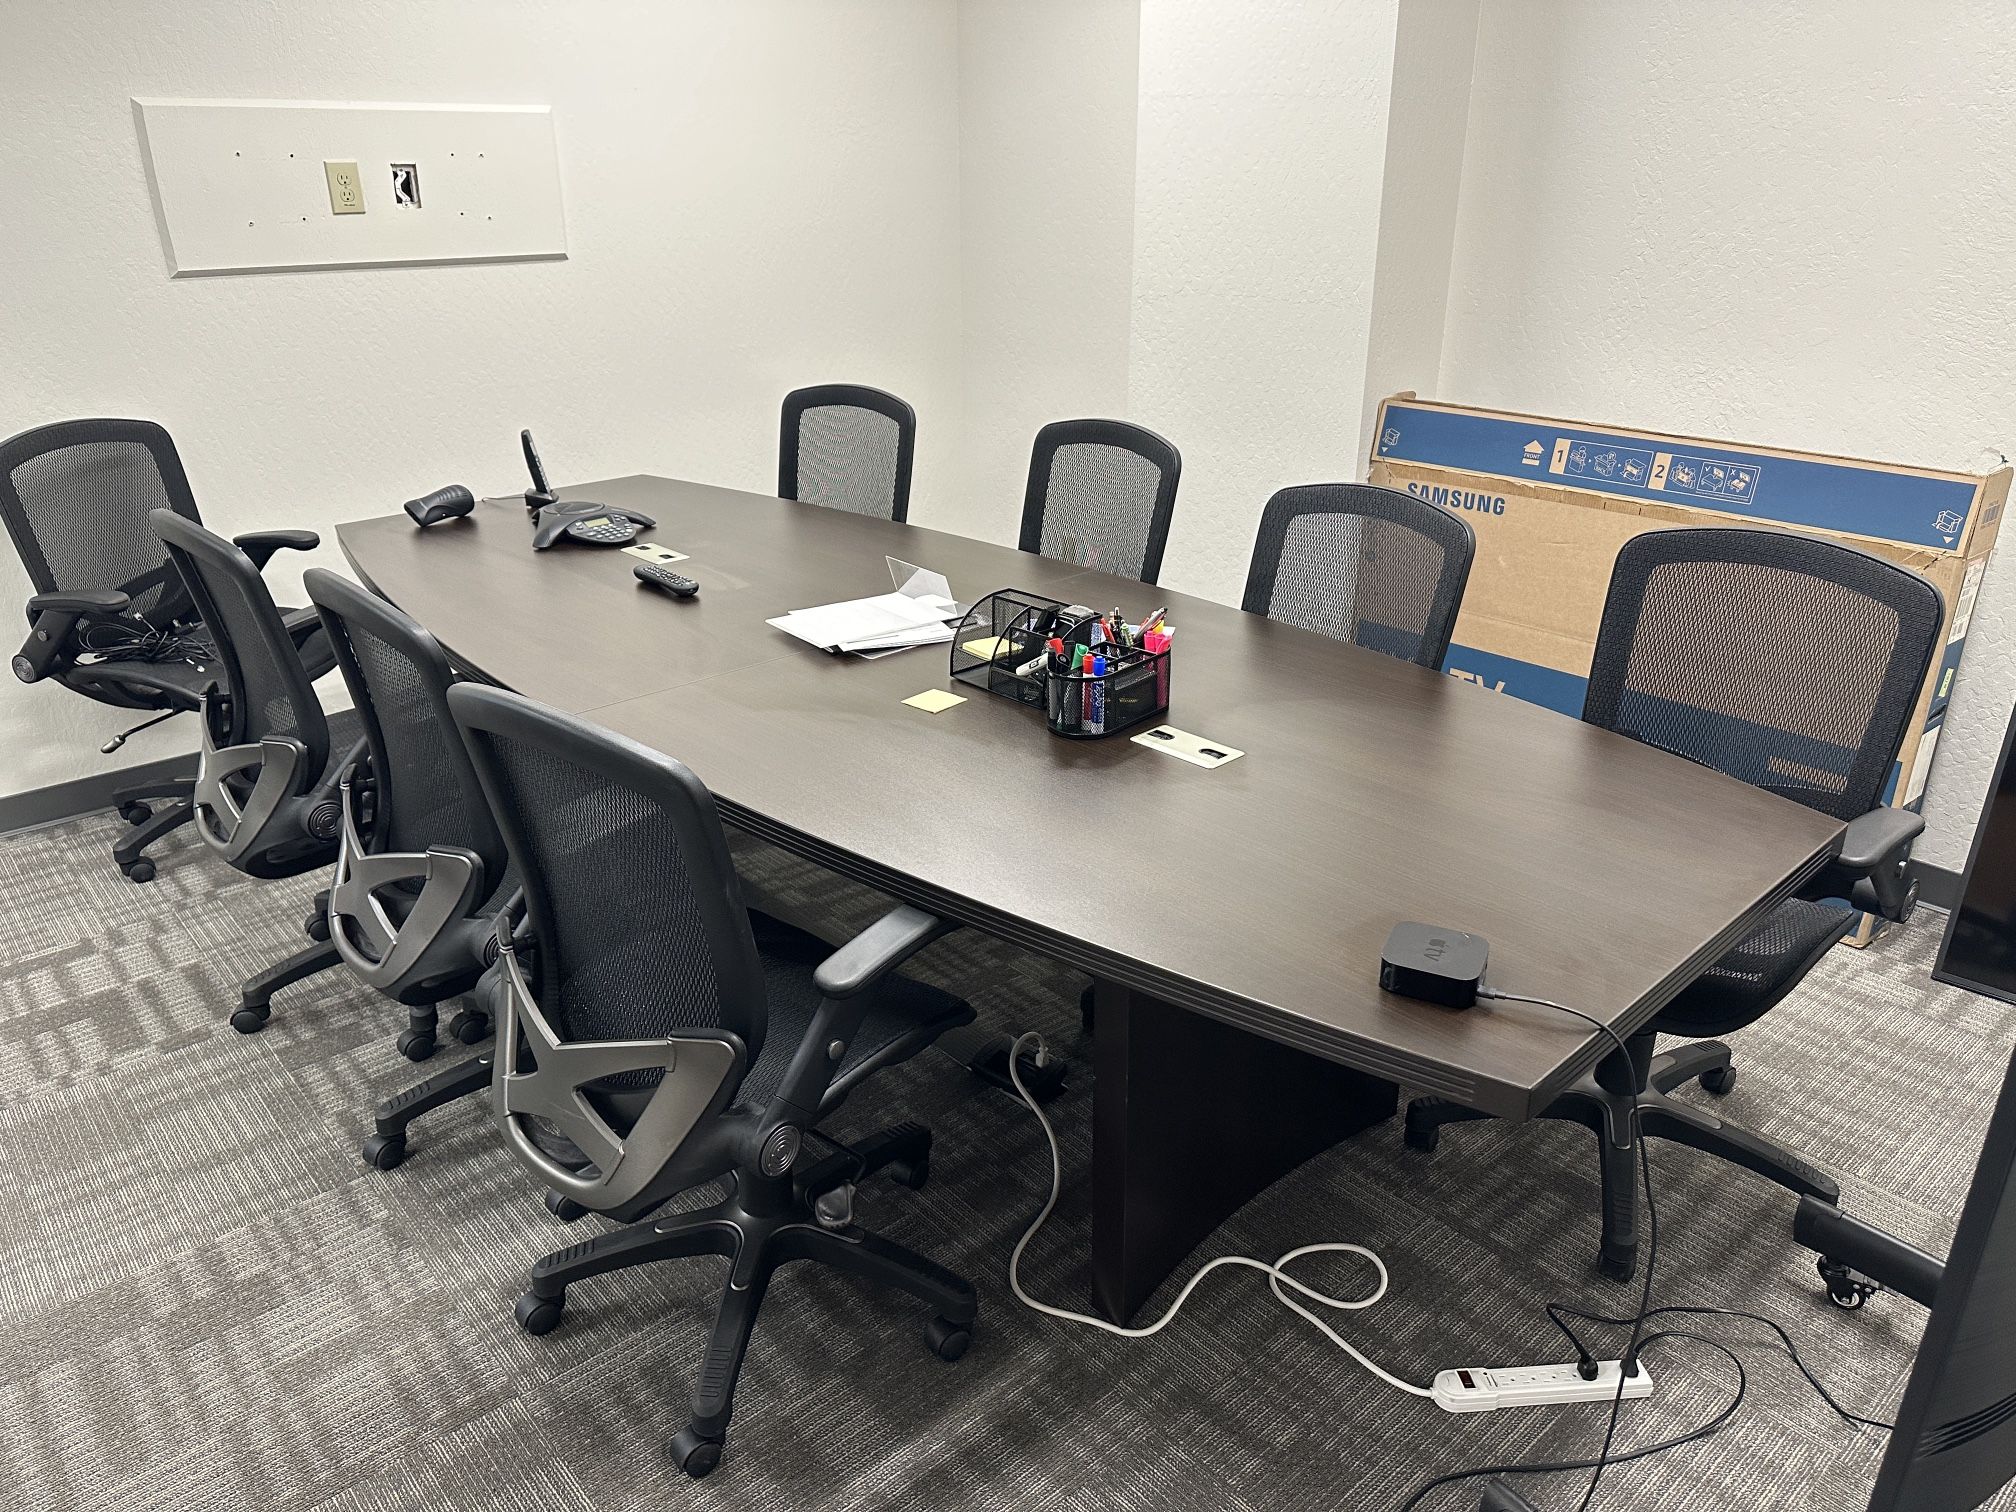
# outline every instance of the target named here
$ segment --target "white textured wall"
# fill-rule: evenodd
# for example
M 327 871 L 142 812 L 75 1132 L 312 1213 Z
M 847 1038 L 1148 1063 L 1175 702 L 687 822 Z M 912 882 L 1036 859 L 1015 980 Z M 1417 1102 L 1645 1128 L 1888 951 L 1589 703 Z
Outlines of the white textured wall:
M 1142 0 L 1129 416 L 1174 440 L 1184 455 L 1184 474 L 1161 580 L 1173 587 L 1237 603 L 1260 511 L 1273 491 L 1287 484 L 1361 477 L 1365 459 L 1358 432 L 1365 387 L 1398 0 L 1265 0 L 1230 8 L 1218 0 Z
M 1905 9 L 1871 0 L 1822 7 L 1789 0 L 1713 0 L 1657 7 L 1549 0 L 1485 0 L 1439 395 L 1451 399 L 1960 469 L 1992 467 L 2016 434 L 2016 82 L 2005 57 L 2006 6 L 1937 0 Z M 2006 540 L 1987 580 L 1934 770 L 1920 857 L 1952 868 L 1961 865 L 2016 687 L 2016 545 Z
M 1360 412 L 1360 437 L 1367 452 L 1379 401 L 1403 389 L 1434 397 L 1440 368 L 1467 137 L 1467 127 L 1481 0 L 1401 0 L 1395 44 L 1364 399 Z
M 451 479 L 491 492 L 520 486 L 515 432 L 530 424 L 557 479 L 650 470 L 769 490 L 774 484 L 778 400 L 797 384 L 849 378 L 902 392 L 923 414 L 916 482 L 920 523 L 956 485 L 959 296 L 957 10 L 943 0 L 609 0 L 500 6 L 468 0 L 270 6 L 253 0 L 79 0 L 9 6 L 0 33 L 0 222 L 0 433 L 83 413 L 157 418 L 175 434 L 207 521 L 226 534 L 262 525 L 328 529 Z M 555 263 L 168 279 L 129 106 L 129 96 L 550 103 L 556 110 L 571 258 Z M 194 727 L 178 720 L 105 759 L 94 748 L 122 717 L 54 686 L 25 686 L 0 678 L 0 794 L 192 748 Z M 0 552 L 0 604 L 11 617 L 28 587 L 10 552 Z M 281 557 L 275 581 L 295 595 L 303 560 Z M 332 540 L 316 560 L 341 565 Z
M 1140 0 L 959 0 L 959 54 L 964 485 L 955 497 L 933 499 L 946 528 L 1012 545 L 1016 539 L 1033 435 L 1043 424 L 1058 418 L 1125 413 L 1134 213 L 1136 98 Z M 1006 585 L 957 585 L 962 593 Z

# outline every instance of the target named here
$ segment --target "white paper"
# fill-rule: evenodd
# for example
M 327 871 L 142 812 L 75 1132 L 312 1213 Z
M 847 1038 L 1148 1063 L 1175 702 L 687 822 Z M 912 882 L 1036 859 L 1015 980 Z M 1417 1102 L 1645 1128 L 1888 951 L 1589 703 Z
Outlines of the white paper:
M 898 592 L 798 610 L 767 621 L 770 625 L 826 650 L 861 650 L 892 649 L 949 641 L 953 633 L 946 620 L 957 612 L 949 598 L 914 597 Z

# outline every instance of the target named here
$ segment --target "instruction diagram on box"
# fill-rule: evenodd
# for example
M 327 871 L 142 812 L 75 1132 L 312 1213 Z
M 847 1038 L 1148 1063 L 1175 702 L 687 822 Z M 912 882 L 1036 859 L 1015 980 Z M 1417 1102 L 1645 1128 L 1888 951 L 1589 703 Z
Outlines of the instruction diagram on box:
M 1568 436 L 1555 440 L 1549 470 L 1556 475 L 1594 479 L 1600 483 L 1617 484 L 1659 492 L 1677 493 L 1725 504 L 1743 504 L 1757 496 L 1762 468 L 1755 463 L 1738 463 L 1638 447 L 1593 443 Z

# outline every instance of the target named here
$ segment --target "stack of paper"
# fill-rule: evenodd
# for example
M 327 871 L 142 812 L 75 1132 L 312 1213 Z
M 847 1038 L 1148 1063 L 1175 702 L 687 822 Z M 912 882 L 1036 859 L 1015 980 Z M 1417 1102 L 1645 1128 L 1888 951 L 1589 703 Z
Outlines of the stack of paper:
M 951 599 L 888 594 L 794 611 L 766 622 L 826 651 L 865 653 L 949 642 L 954 632 L 946 620 L 958 612 Z
M 942 644 L 950 641 L 954 633 L 948 621 L 958 618 L 965 610 L 951 598 L 949 585 L 942 576 L 889 557 L 892 580 L 899 585 L 896 592 L 793 611 L 765 622 L 828 652 L 876 656 L 919 645 Z

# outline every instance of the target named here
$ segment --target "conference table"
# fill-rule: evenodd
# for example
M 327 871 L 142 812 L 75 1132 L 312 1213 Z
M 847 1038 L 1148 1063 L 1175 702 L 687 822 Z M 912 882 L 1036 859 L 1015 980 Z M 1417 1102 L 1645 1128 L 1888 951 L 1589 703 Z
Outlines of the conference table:
M 677 549 L 701 593 L 684 602 L 640 585 L 625 552 L 568 542 L 535 554 L 522 504 L 485 501 L 468 517 L 421 531 L 403 514 L 340 525 L 337 539 L 361 580 L 431 630 L 468 673 L 588 719 L 683 761 L 707 783 L 728 823 L 891 896 L 1077 967 L 1095 980 L 1092 1291 L 1102 1312 L 1123 1321 L 1222 1220 L 1294 1166 L 1394 1113 L 1398 1084 L 1511 1119 L 1532 1117 L 1613 1046 L 1587 1023 L 1542 1007 L 1494 1002 L 1454 1011 L 1380 990 L 1380 949 L 1395 922 L 1416 921 L 1483 935 L 1494 987 L 1568 1004 L 1628 1037 L 1840 848 L 1840 823 L 1690 762 L 1485 688 L 1202 599 L 953 534 L 700 483 L 632 475 L 560 491 L 656 517 L 639 539 Z M 1070 741 L 1047 734 L 1040 711 L 951 682 L 944 645 L 868 660 L 827 654 L 765 624 L 789 610 L 890 591 L 889 556 L 944 574 L 963 603 L 1007 587 L 1138 616 L 1165 604 L 1174 629 L 1169 723 L 1245 754 L 1210 770 L 1131 740 Z M 948 686 L 966 702 L 932 715 L 901 700 Z

